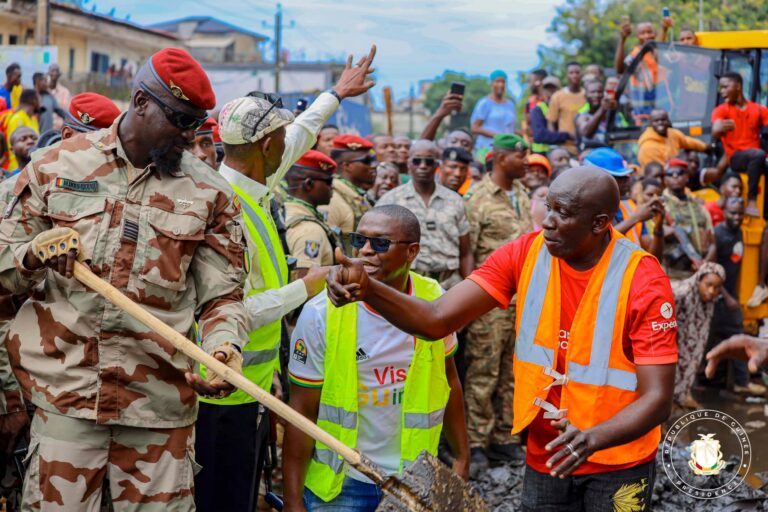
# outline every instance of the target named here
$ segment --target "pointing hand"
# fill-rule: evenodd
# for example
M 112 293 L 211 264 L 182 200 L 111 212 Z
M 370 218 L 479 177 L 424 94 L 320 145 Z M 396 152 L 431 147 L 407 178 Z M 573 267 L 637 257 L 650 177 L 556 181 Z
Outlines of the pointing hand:
M 328 295 L 334 305 L 340 307 L 354 301 L 363 300 L 368 287 L 369 279 L 361 261 L 355 258 L 347 258 L 338 247 L 336 250 L 335 255 L 338 265 L 331 268 L 327 278 L 327 285 Z

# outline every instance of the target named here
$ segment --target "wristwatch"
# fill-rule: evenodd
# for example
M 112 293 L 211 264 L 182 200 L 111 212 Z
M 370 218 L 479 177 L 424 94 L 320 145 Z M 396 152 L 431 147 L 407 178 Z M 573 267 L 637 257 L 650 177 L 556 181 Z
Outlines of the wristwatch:
M 340 104 L 342 101 L 342 99 L 338 93 L 333 89 L 330 89 L 325 92 L 334 95 Z

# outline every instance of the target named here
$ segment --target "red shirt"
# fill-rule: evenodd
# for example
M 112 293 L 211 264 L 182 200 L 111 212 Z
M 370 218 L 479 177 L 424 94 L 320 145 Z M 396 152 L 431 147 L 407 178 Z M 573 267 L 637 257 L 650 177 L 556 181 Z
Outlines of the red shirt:
M 743 109 L 729 103 L 724 103 L 716 107 L 713 111 L 711 117 L 712 122 L 729 119 L 735 121 L 735 129 L 722 135 L 721 141 L 729 160 L 734 152 L 749 149 L 760 149 L 760 132 L 762 127 L 768 125 L 768 108 L 748 100 Z
M 676 322 L 674 317 L 666 318 L 661 314 L 662 306 L 675 303 L 668 278 L 655 258 L 647 257 L 640 261 L 630 287 L 623 343 L 625 355 L 637 365 L 673 364 L 677 362 Z M 499 248 L 469 278 L 481 287 L 499 302 L 500 307 L 506 307 L 515 293 L 524 261 L 537 233 L 529 233 Z M 565 374 L 565 356 L 569 341 L 569 331 L 577 308 L 586 288 L 592 269 L 580 273 L 561 260 L 561 306 L 560 345 L 557 354 L 557 370 Z M 527 458 L 525 462 L 535 470 L 544 473 L 550 473 L 545 463 L 556 451 L 546 451 L 545 446 L 560 434 L 550 424 L 550 420 L 544 420 L 542 409 L 528 428 Z M 655 453 L 645 459 L 622 465 L 607 465 L 585 462 L 575 470 L 572 474 L 592 474 L 629 468 L 650 461 L 655 457 Z M 561 386 L 552 386 L 546 401 L 559 406 Z
M 716 226 L 724 221 L 724 213 L 718 204 L 717 200 L 713 201 L 705 202 L 704 207 L 710 215 L 712 222 L 713 227 Z

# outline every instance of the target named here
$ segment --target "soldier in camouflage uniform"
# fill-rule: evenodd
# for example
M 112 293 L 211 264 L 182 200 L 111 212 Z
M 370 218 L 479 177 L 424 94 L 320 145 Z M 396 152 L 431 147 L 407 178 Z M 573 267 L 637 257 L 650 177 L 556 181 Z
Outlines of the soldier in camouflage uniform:
M 230 188 L 224 180 L 184 149 L 216 100 L 203 68 L 184 50 L 166 49 L 154 54 L 137 75 L 129 109 L 107 129 L 80 134 L 36 154 L 17 179 L 13 197 L 0 224 L 0 285 L 12 294 L 30 290 L 32 295 L 19 310 L 6 342 L 9 356 L 26 397 L 38 407 L 33 420 L 23 501 L 23 510 L 98 510 L 104 479 L 108 477 L 115 510 L 193 510 L 194 424 L 197 413 L 196 392 L 223 397 L 234 389 L 213 374 L 207 382 L 192 373 L 192 361 L 137 321 L 71 277 L 77 249 L 41 262 L 33 248 L 57 228 L 78 235 L 81 256 L 87 257 L 94 272 L 180 333 L 190 335 L 197 319 L 205 350 L 237 371 L 242 359 L 238 350 L 246 336 L 243 300 L 243 236 Z
M 372 152 L 374 146 L 370 141 L 354 135 L 341 135 L 334 139 L 332 145 L 331 156 L 337 164 L 338 174 L 333 183 L 333 195 L 328 207 L 320 210 L 328 212 L 327 223 L 332 227 L 338 227 L 341 231 L 344 238 L 345 250 L 346 254 L 352 254 L 352 248 L 347 239 L 346 235 L 355 230 L 363 214 L 367 212 L 372 207 L 365 194 L 373 185 L 375 181 L 375 157 Z
M 298 260 L 297 267 L 299 276 L 303 276 L 309 268 L 317 266 L 328 266 L 334 264 L 334 249 L 342 246 L 340 238 L 325 222 L 322 214 L 316 208 L 329 203 L 333 193 L 331 186 L 336 165 L 334 161 L 322 153 L 310 149 L 290 170 L 287 175 L 289 197 L 286 203 L 286 218 L 288 251 Z
M 469 325 L 465 353 L 467 368 L 465 380 L 465 397 L 468 415 L 467 419 L 473 472 L 487 466 L 488 458 L 499 460 L 524 457 L 518 436 L 511 440 L 513 392 L 514 388 L 512 368 L 515 336 L 515 308 L 513 302 L 507 310 L 496 308 Z M 494 250 L 526 233 L 533 231 L 530 201 L 525 188 L 519 181 L 525 174 L 525 158 L 529 148 L 521 137 L 509 133 L 495 136 L 493 143 L 493 172 L 475 187 L 471 196 L 466 202 L 476 263 L 480 266 Z
M 439 152 L 434 142 L 427 140 L 417 140 L 411 145 L 408 166 L 411 180 L 407 183 L 389 191 L 378 200 L 377 205 L 395 204 L 407 208 L 418 217 L 421 227 L 421 249 L 411 268 L 418 273 L 437 280 L 446 290 L 471 273 L 474 268 L 474 263 L 470 242 L 470 228 L 463 200 L 456 192 L 435 182 L 435 175 L 439 161 Z
M 16 446 L 18 438 L 27 428 L 29 421 L 24 404 L 20 387 L 16 378 L 12 371 L 5 343 L 6 336 L 17 313 L 27 298 L 26 294 L 15 295 L 3 294 L 0 298 L 0 433 L 0 452 L 10 453 Z M 120 112 L 110 99 L 94 93 L 83 93 L 72 98 L 69 110 L 70 116 L 66 119 L 62 132 L 62 138 L 67 139 L 78 133 L 109 127 Z M 0 212 L 4 212 L 14 197 L 13 191 L 19 175 L 18 174 L 0 183 Z M 7 460 L 7 468 L 13 468 L 12 460 Z

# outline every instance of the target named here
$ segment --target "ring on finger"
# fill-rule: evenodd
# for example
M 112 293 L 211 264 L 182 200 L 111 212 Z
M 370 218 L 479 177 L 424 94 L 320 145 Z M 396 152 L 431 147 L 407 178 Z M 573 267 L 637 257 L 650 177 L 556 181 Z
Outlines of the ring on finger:
M 580 456 L 577 451 L 573 450 L 570 455 L 573 456 L 578 460 L 580 457 Z
M 566 448 L 568 454 L 576 453 L 575 452 L 575 450 L 572 444 L 571 443 L 567 443 L 565 447 L 565 450 Z

